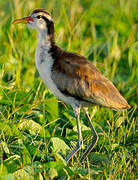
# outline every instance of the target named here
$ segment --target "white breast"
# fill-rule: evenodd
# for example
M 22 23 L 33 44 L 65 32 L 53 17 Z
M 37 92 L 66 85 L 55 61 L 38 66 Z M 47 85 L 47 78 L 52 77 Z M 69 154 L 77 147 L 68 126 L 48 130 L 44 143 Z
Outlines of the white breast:
M 54 82 L 53 81 L 51 77 L 51 69 L 54 62 L 54 61 L 48 50 L 45 49 L 45 48 L 38 45 L 37 50 L 36 48 L 35 60 L 36 66 L 39 73 L 43 81 L 48 87 L 53 94 L 58 98 L 66 103 L 71 104 L 71 105 L 74 104 L 74 98 L 68 98 L 61 93 L 58 89 Z

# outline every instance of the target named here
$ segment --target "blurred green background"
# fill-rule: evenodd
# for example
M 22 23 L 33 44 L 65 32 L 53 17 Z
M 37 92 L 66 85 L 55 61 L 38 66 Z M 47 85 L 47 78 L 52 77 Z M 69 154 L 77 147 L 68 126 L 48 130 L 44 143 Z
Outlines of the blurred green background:
M 0 158 L 0 179 L 75 179 L 138 179 L 138 174 L 136 168 L 138 153 L 137 154 L 138 142 L 137 125 L 138 121 L 137 116 L 138 86 L 138 0 L 95 0 L 59 0 L 53 0 L 49 1 L 43 0 L 8 0 L 2 1 L 0 1 Z M 66 106 L 55 97 L 42 82 L 36 69 L 34 61 L 35 55 L 35 51 L 38 39 L 35 30 L 28 29 L 26 25 L 10 25 L 14 19 L 28 16 L 35 8 L 43 8 L 52 14 L 55 24 L 55 41 L 59 46 L 65 50 L 78 53 L 89 59 L 106 77 L 112 81 L 127 100 L 131 106 L 130 110 L 122 112 L 115 112 L 106 108 L 93 107 L 89 109 L 93 124 L 99 136 L 99 140 L 96 146 L 88 157 L 82 164 L 78 164 L 80 158 L 93 137 L 88 126 L 88 122 L 83 113 L 81 113 L 81 123 L 84 141 L 83 147 L 75 156 L 68 165 L 65 163 L 64 158 L 75 145 L 77 141 L 77 134 L 75 118 L 72 110 L 70 106 Z

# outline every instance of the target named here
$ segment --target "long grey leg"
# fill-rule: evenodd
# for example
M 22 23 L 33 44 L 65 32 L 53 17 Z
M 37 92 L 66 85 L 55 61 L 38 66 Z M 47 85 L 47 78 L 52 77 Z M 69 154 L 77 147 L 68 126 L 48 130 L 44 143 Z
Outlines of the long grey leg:
M 87 149 L 82 156 L 79 161 L 80 162 L 82 162 L 88 155 L 94 147 L 96 144 L 98 140 L 98 133 L 97 135 L 96 131 L 91 122 L 91 120 L 89 116 L 88 109 L 84 108 L 83 109 L 84 111 L 86 116 L 88 119 L 90 127 L 92 131 L 93 135 L 92 143 L 89 145 Z
M 73 156 L 80 148 L 83 142 L 81 130 L 80 121 L 79 117 L 80 115 L 80 107 L 74 107 L 74 109 L 73 107 L 76 118 L 78 133 L 78 141 L 75 147 L 69 154 L 66 158 L 65 161 L 68 162 Z

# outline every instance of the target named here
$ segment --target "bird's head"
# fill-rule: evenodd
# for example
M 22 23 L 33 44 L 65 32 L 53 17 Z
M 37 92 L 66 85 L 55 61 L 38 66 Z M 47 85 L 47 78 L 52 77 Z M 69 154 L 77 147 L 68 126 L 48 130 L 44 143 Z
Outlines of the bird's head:
M 13 21 L 12 24 L 26 23 L 30 28 L 33 28 L 37 30 L 39 34 L 47 33 L 48 35 L 53 36 L 54 32 L 54 24 L 53 20 L 51 16 L 48 12 L 43 9 L 37 9 L 33 11 L 30 15 L 30 16 L 19 19 Z

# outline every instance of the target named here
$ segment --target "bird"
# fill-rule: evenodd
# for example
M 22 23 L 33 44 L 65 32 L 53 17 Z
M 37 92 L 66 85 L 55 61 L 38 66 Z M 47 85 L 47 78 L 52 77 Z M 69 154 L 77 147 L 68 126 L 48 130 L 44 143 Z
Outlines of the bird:
M 92 141 L 87 148 L 79 160 L 80 164 L 84 160 L 96 145 L 98 140 L 98 135 L 91 121 L 88 110 L 89 107 L 98 105 L 118 111 L 120 111 L 131 108 L 125 99 L 119 92 L 112 82 L 105 77 L 89 60 L 82 56 L 78 54 L 66 51 L 61 48 L 55 43 L 54 34 L 55 31 L 54 26 L 54 21 L 50 13 L 45 10 L 40 8 L 34 10 L 29 16 L 19 19 L 13 20 L 12 24 L 26 23 L 28 27 L 35 29 L 38 33 L 38 42 L 35 53 L 35 61 L 36 67 L 39 73 L 42 80 L 56 97 L 65 103 L 71 105 L 75 114 L 78 133 L 78 140 L 75 147 L 73 149 L 67 156 L 64 161 L 68 162 L 76 154 L 81 147 L 83 143 L 80 120 L 80 110 L 83 110 L 88 120 L 92 134 Z

